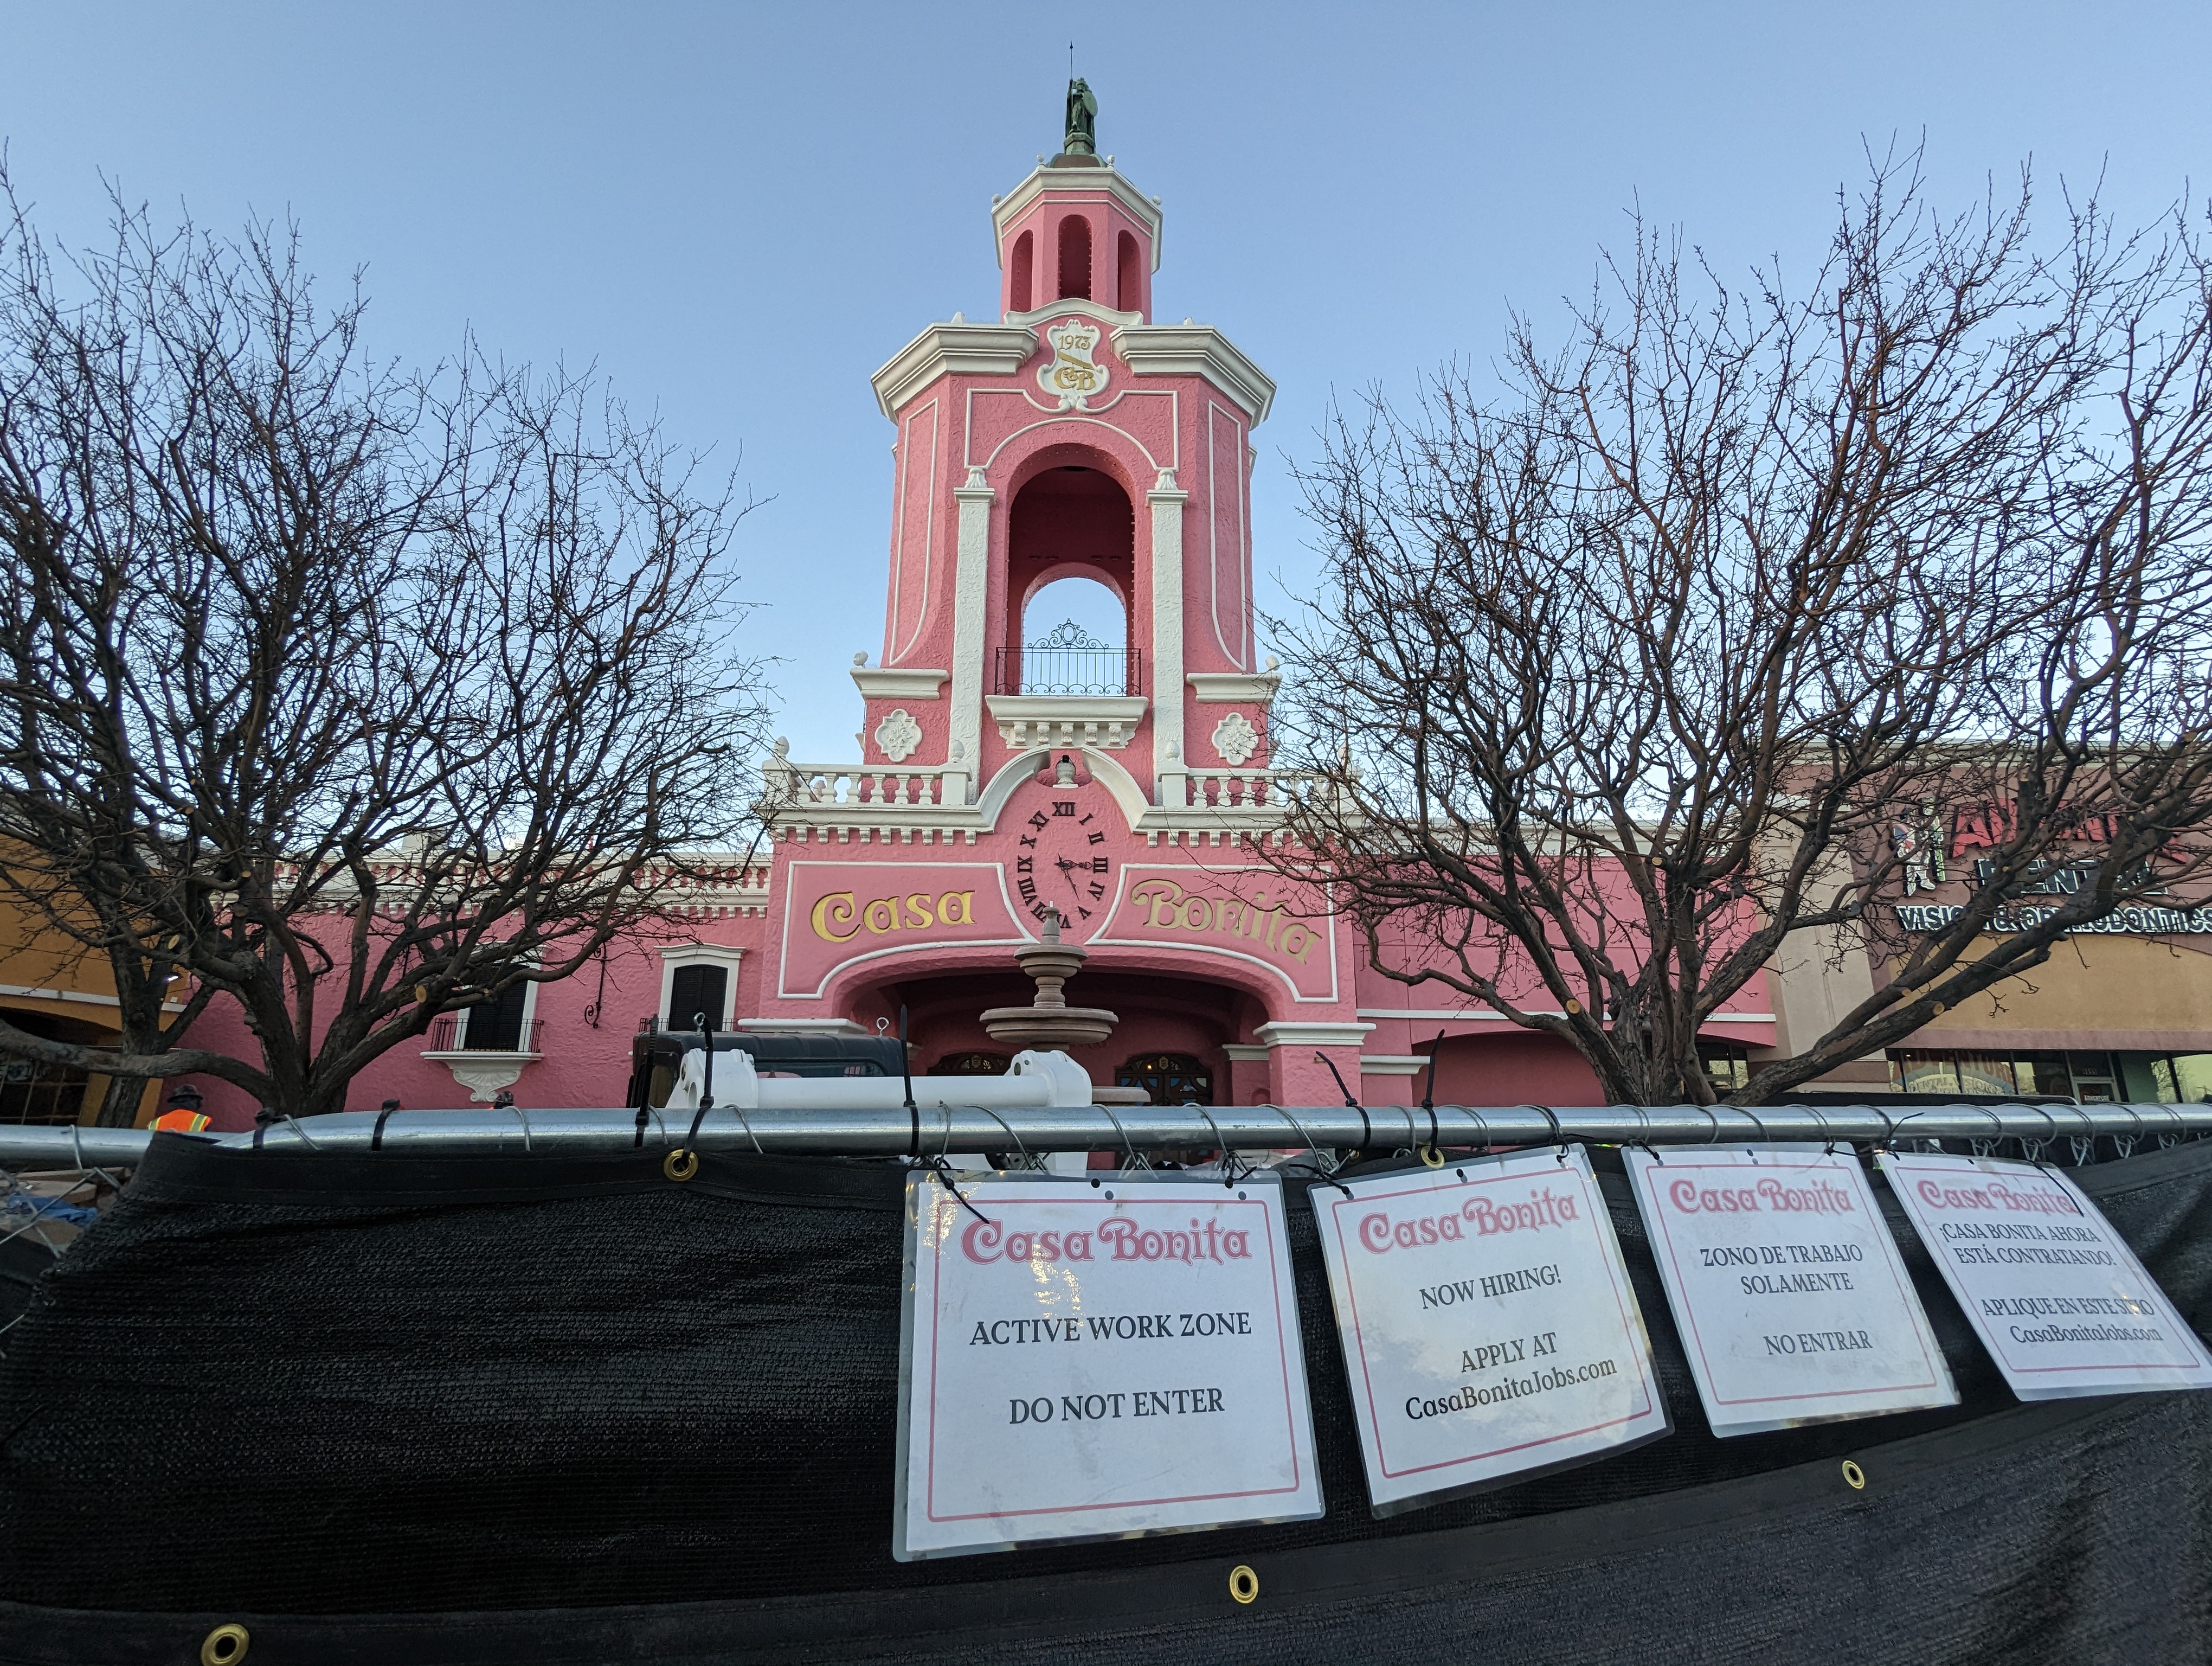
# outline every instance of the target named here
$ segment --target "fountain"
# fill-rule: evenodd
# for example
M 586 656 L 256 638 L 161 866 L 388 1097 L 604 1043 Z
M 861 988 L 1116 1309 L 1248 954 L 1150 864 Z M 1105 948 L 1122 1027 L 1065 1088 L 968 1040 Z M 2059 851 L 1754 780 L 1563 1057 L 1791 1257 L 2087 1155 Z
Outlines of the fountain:
M 1015 951 L 1015 958 L 1022 970 L 1036 982 L 1037 992 L 1030 1006 L 988 1009 L 980 1017 L 985 1030 L 995 1040 L 1027 1049 L 1065 1051 L 1067 1048 L 1103 1043 L 1118 1025 L 1118 1015 L 1109 1010 L 1068 1006 L 1063 993 L 1064 982 L 1081 968 L 1088 956 L 1085 948 L 1060 940 L 1060 915 L 1048 904 L 1042 941 Z

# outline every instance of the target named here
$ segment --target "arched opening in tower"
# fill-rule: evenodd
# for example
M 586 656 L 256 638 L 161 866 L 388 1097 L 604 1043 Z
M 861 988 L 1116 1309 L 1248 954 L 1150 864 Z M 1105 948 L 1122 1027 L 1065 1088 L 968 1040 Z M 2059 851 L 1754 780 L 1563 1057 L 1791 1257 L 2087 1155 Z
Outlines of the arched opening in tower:
M 1028 312 L 1033 306 L 1034 238 L 1030 231 L 1024 231 L 1016 240 L 1011 257 L 1010 287 L 1010 312 Z
M 1078 465 L 1047 467 L 1021 487 L 1009 515 L 1009 614 L 994 691 L 1003 693 L 1139 693 L 1141 667 L 1130 648 L 1129 605 L 1133 591 L 1135 520 L 1131 500 L 1117 479 L 1101 471 Z
M 1138 240 L 1130 232 L 1123 231 L 1119 235 L 1117 244 L 1117 307 L 1124 311 L 1142 311 L 1142 268 Z
M 1059 298 L 1091 298 L 1091 234 L 1089 222 L 1081 216 L 1072 215 L 1061 221 L 1059 230 Z

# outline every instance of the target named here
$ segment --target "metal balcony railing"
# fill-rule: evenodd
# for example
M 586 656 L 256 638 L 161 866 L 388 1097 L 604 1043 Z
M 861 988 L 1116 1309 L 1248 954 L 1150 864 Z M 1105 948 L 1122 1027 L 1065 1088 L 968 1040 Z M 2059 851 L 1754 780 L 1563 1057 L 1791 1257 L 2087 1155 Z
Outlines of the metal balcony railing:
M 993 693 L 1002 695 L 1064 696 L 1121 696 L 1142 694 L 1142 651 L 1098 646 L 1066 647 L 1046 643 L 999 648 Z
M 538 1039 L 544 1020 L 536 1018 L 519 1026 L 489 1021 L 463 1024 L 465 1013 L 445 1013 L 434 1019 L 428 1032 L 426 1051 L 433 1053 L 457 1051 L 536 1055 L 539 1050 Z

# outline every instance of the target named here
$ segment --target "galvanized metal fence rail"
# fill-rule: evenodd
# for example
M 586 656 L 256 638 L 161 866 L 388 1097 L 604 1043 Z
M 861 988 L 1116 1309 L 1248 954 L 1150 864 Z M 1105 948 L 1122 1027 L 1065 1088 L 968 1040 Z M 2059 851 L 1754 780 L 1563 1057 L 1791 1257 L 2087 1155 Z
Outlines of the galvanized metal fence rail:
M 875 1093 L 873 1104 L 636 1111 L 631 1109 L 414 1110 L 279 1119 L 254 1132 L 221 1136 L 225 1146 L 332 1153 L 576 1155 L 645 1149 L 919 1158 L 983 1152 L 1023 1155 L 1100 1150 L 1129 1154 L 1214 1150 L 1389 1152 L 1572 1142 L 1661 1146 L 1814 1141 L 1869 1145 L 1950 1141 L 1987 1149 L 2006 1140 L 2033 1154 L 2103 1138 L 2124 1148 L 2212 1134 L 2212 1104 L 1978 1105 L 1936 1102 L 1911 1110 L 1873 1105 L 1548 1108 L 1533 1105 L 1150 1107 L 932 1104 L 887 1109 Z M 0 1127 L 0 1167 L 70 1171 L 131 1167 L 143 1158 L 151 1135 L 143 1130 L 61 1127 Z

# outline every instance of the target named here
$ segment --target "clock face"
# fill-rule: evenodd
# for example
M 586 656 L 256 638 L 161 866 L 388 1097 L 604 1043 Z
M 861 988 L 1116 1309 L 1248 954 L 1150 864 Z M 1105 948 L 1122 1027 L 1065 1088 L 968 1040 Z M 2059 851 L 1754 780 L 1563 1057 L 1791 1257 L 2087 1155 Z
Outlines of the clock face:
M 1052 793 L 1021 827 L 1018 841 L 1014 879 L 1019 905 L 1041 922 L 1048 906 L 1055 907 L 1069 926 L 1093 919 L 1106 906 L 1111 886 L 1106 817 L 1085 793 L 1061 791 Z

